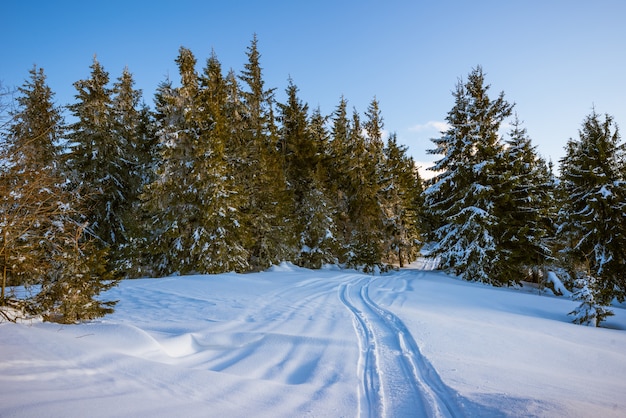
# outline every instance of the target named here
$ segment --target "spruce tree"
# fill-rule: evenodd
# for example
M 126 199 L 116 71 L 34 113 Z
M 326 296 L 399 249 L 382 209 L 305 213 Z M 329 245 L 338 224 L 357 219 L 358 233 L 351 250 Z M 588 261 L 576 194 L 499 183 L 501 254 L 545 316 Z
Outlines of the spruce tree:
M 198 75 L 195 68 L 196 58 L 189 49 L 181 47 L 176 61 L 181 79 L 179 87 L 174 88 L 169 80 L 159 86 L 156 98 L 156 116 L 161 160 L 156 167 L 155 180 L 147 186 L 143 197 L 148 212 L 152 217 L 153 238 L 149 245 L 153 268 L 158 275 L 178 273 L 182 274 L 198 271 L 197 251 L 191 251 L 196 248 L 197 236 L 202 227 L 202 215 L 203 209 L 198 198 L 198 181 L 204 174 L 198 165 L 196 153 L 201 152 L 201 143 L 199 138 Z
M 308 256 L 310 267 L 319 267 L 323 264 L 337 264 L 341 253 L 337 238 L 338 234 L 335 216 L 337 212 L 329 180 L 330 166 L 330 135 L 327 129 L 328 117 L 322 115 L 319 108 L 313 111 L 309 127 L 311 136 L 316 145 L 318 156 L 312 182 L 310 204 L 307 208 L 311 213 L 305 218 L 310 220 L 306 225 L 304 236 L 309 238 L 310 243 L 304 242 L 310 249 Z
M 310 182 L 319 158 L 317 143 L 313 140 L 309 126 L 308 105 L 301 102 L 297 95 L 298 89 L 290 78 L 286 92 L 288 101 L 284 104 L 278 103 L 279 112 L 280 132 L 279 150 L 282 155 L 283 164 L 287 182 L 295 199 L 299 199 Z
M 44 318 L 51 321 L 63 323 L 72 323 L 97 318 L 113 312 L 113 308 L 118 301 L 102 300 L 100 294 L 118 284 L 119 279 L 115 273 L 109 269 L 106 262 L 109 249 L 101 247 L 97 241 L 90 237 L 84 231 L 86 224 L 81 225 L 76 222 L 72 222 L 72 228 L 64 230 L 63 246 L 56 259 L 53 267 L 44 278 L 39 293 L 35 296 L 36 311 L 41 312 Z
M 217 273 L 228 271 L 245 271 L 249 269 L 245 230 L 246 220 L 239 209 L 245 204 L 245 194 L 241 193 L 242 187 L 236 183 L 238 163 L 232 153 L 240 150 L 229 142 L 236 133 L 230 120 L 229 86 L 222 74 L 220 62 L 213 52 L 200 76 L 196 71 L 196 59 L 190 50 L 181 47 L 177 61 L 181 78 L 181 87 L 175 88 L 168 82 L 162 84 L 157 95 L 157 119 L 159 126 L 161 161 L 157 166 L 155 180 L 147 187 L 143 197 L 148 211 L 152 216 L 155 232 L 151 245 L 151 249 L 157 274 L 188 273 L 192 272 Z
M 138 187 L 131 201 L 127 206 L 125 221 L 126 233 L 126 242 L 119 246 L 116 264 L 126 277 L 131 278 L 141 277 L 151 273 L 149 250 L 148 245 L 152 235 L 152 221 L 142 198 L 145 188 L 155 180 L 156 166 L 159 160 L 158 141 L 156 130 L 156 124 L 152 110 L 144 103 L 138 108 L 138 123 L 136 133 L 136 142 L 133 148 L 133 156 L 134 170 L 137 175 L 135 183 Z
M 239 209 L 244 205 L 243 195 L 238 191 L 242 188 L 236 182 L 236 174 L 228 163 L 227 149 L 230 138 L 230 124 L 227 118 L 227 86 L 222 74 L 221 65 L 216 55 L 212 53 L 200 78 L 201 133 L 200 138 L 202 145 L 197 151 L 198 169 L 204 173 L 198 185 L 200 203 L 203 208 L 202 215 L 204 219 L 203 227 L 199 232 L 200 239 L 197 244 L 200 253 L 202 270 L 206 272 L 244 271 L 249 269 L 247 251 L 242 228 L 245 222 Z
M 138 238 L 143 238 L 145 234 L 145 218 L 141 212 L 140 197 L 144 187 L 150 180 L 150 174 L 155 137 L 151 127 L 152 123 L 149 109 L 144 105 L 140 105 L 142 91 L 134 89 L 134 80 L 132 75 L 126 67 L 113 86 L 112 93 L 112 115 L 114 119 L 114 132 L 124 157 L 119 163 L 125 174 L 123 178 L 125 185 L 125 196 L 119 210 L 119 235 L 111 245 L 110 255 L 114 260 L 115 265 L 127 275 L 136 275 L 138 265 L 142 263 L 137 257 L 135 244 Z
M 504 283 L 518 283 L 522 280 L 540 281 L 542 273 L 541 267 L 545 265 L 550 255 L 548 238 L 554 231 L 550 231 L 549 212 L 552 184 L 547 165 L 537 154 L 537 152 L 516 114 L 503 154 L 504 166 L 503 180 L 496 188 L 499 195 L 495 198 L 497 215 L 499 220 L 495 237 L 497 238 L 498 264 L 496 271 L 500 281 Z
M 435 242 L 434 253 L 440 257 L 441 267 L 469 280 L 498 284 L 497 272 L 492 269 L 498 262 L 497 242 L 495 235 L 499 220 L 495 211 L 495 199 L 497 195 L 497 187 L 502 181 L 503 167 L 502 154 L 503 148 L 498 131 L 503 120 L 510 115 L 512 107 L 504 98 L 503 92 L 493 101 L 488 95 L 489 85 L 485 84 L 485 76 L 481 67 L 476 67 L 469 75 L 465 83 L 459 82 L 454 93 L 455 103 L 445 119 L 450 126 L 441 137 L 432 140 L 436 147 L 430 153 L 443 155 L 431 169 L 439 173 L 432 179 L 424 193 L 427 216 L 434 225 L 429 237 Z
M 353 234 L 350 252 L 353 258 L 348 262 L 353 266 L 363 266 L 366 270 L 370 270 L 377 266 L 383 267 L 382 263 L 384 242 L 384 215 L 381 205 L 382 191 L 381 187 L 384 158 L 382 137 L 384 124 L 377 100 L 373 99 L 368 108 L 365 121 L 362 125 L 356 109 L 353 113 L 352 124 L 348 141 L 348 150 L 350 157 L 350 165 L 348 177 L 350 182 L 349 195 L 349 215 L 351 219 Z
M 77 91 L 75 103 L 67 106 L 77 121 L 69 127 L 70 150 L 66 157 L 68 176 L 76 190 L 80 190 L 85 203 L 85 220 L 88 224 L 87 232 L 101 242 L 102 247 L 111 247 L 116 250 L 120 244 L 125 242 L 126 234 L 125 218 L 133 197 L 137 195 L 136 172 L 133 166 L 132 150 L 134 137 L 131 133 L 135 127 L 127 125 L 135 122 L 134 108 L 138 93 L 132 90 L 132 79 L 127 71 L 116 88 L 118 95 L 114 104 L 113 96 L 115 91 L 109 87 L 109 75 L 94 56 L 89 79 L 78 80 L 74 85 Z
M 330 139 L 326 153 L 325 164 L 325 187 L 332 202 L 333 220 L 336 231 L 336 253 L 339 263 L 343 264 L 348 262 L 352 237 L 352 229 L 349 204 L 350 204 L 351 184 L 349 174 L 352 163 L 348 145 L 351 128 L 347 112 L 347 100 L 342 96 L 339 103 L 331 116 L 331 123 Z
M 615 315 L 611 310 L 596 301 L 596 278 L 587 274 L 582 274 L 575 282 L 575 291 L 572 296 L 572 299 L 581 301 L 581 304 L 575 309 L 568 314 L 574 317 L 572 321 L 577 324 L 597 327 L 609 316 Z
M 384 236 L 385 242 L 385 261 L 389 263 L 396 263 L 401 267 L 415 259 L 421 245 L 419 220 L 423 204 L 422 193 L 422 182 L 413 160 L 408 154 L 406 147 L 398 144 L 396 134 L 391 134 L 388 139 L 385 149 L 385 162 L 382 180 L 382 186 L 380 199 L 383 213 Z
M 225 78 L 226 99 L 225 116 L 228 121 L 228 131 L 230 138 L 226 146 L 226 157 L 233 171 L 240 174 L 242 180 L 245 180 L 249 173 L 246 169 L 248 159 L 244 131 L 245 133 L 244 118 L 246 114 L 242 100 L 242 93 L 237 76 L 234 70 L 230 68 Z
M 251 244 L 250 251 L 250 266 L 256 269 L 263 269 L 293 257 L 296 246 L 289 234 L 288 194 L 279 149 L 277 130 L 273 111 L 274 101 L 274 89 L 265 89 L 256 34 L 246 52 L 248 59 L 239 77 L 248 89 L 241 91 L 242 103 L 242 129 L 240 133 L 242 137 L 243 161 L 241 175 L 237 180 L 246 186 L 244 192 L 248 200 L 243 210 L 248 220 L 246 227 Z
M 6 129 L 10 118 L 8 113 L 11 106 L 10 98 L 13 92 L 7 88 L 0 79 L 0 132 L 3 136 L 1 137 L 4 142 L 3 137 Z
M 308 106 L 300 101 L 297 95 L 298 89 L 291 79 L 286 91 L 287 103 L 279 104 L 280 138 L 280 150 L 283 155 L 283 162 L 287 186 L 291 202 L 289 211 L 292 215 L 291 224 L 292 236 L 298 247 L 295 262 L 306 267 L 320 268 L 322 264 L 333 261 L 332 242 L 329 233 L 331 226 L 331 214 L 328 200 L 325 194 L 321 169 L 323 148 L 327 139 L 322 117 L 318 112 L 313 120 L 309 121 Z
M 561 182 L 564 194 L 567 198 L 561 214 L 560 237 L 570 245 L 563 250 L 573 277 L 589 276 L 594 279 L 588 282 L 595 301 L 601 305 L 608 305 L 615 298 L 622 303 L 626 298 L 626 273 L 623 268 L 626 263 L 626 184 L 623 172 L 624 145 L 620 143 L 619 131 L 611 116 L 605 114 L 604 121 L 594 110 L 584 121 L 577 140 L 568 141 L 566 155 L 561 161 Z
M 116 280 L 106 269 L 105 250 L 94 249 L 92 240 L 84 236 L 84 224 L 81 224 L 82 202 L 78 193 L 68 190 L 59 162 L 62 151 L 59 145 L 64 129 L 61 110 L 52 103 L 53 94 L 46 84 L 43 70 L 35 67 L 31 72 L 31 77 L 19 91 L 18 105 L 9 130 L 7 145 L 3 150 L 3 159 L 7 164 L 0 176 L 1 201 L 0 206 L 2 241 L 0 251 L 3 275 L 2 300 L 5 300 L 5 285 L 10 274 L 14 284 L 40 284 L 39 292 L 26 301 L 29 309 L 43 315 L 45 319 L 67 323 L 98 317 L 110 312 L 115 302 L 103 301 L 97 297 L 101 292 L 116 284 Z
M 382 132 L 382 120 L 378 111 L 371 114 L 377 120 L 368 119 L 371 137 L 367 134 L 357 110 L 353 110 L 352 119 L 348 119 L 347 102 L 343 96 L 332 117 L 332 128 L 324 165 L 328 195 L 332 204 L 334 228 L 336 232 L 336 252 L 339 262 L 350 267 L 359 268 L 370 271 L 377 267 L 383 267 L 381 260 L 383 251 L 382 224 L 383 213 L 379 203 L 380 185 L 380 171 L 384 157 L 380 139 Z
M 59 143 L 63 135 L 63 120 L 60 109 L 54 105 L 52 92 L 46 83 L 46 78 L 42 68 L 33 67 L 30 71 L 30 77 L 18 91 L 18 96 L 16 100 L 17 109 L 11 112 L 8 129 L 1 151 L 0 158 L 2 162 L 0 204 L 0 261 L 2 272 L 2 300 L 5 300 L 5 286 L 40 284 L 51 266 L 51 260 L 47 253 L 46 236 L 57 234 L 62 228 L 55 228 L 55 222 L 61 217 L 67 201 L 63 201 L 64 194 L 58 164 L 58 157 L 61 151 Z

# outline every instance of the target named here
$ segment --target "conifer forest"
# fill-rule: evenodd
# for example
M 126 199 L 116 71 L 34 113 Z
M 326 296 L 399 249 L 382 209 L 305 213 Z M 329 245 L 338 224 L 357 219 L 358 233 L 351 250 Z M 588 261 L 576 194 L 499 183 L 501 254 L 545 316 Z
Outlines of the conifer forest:
M 626 150 L 613 117 L 592 111 L 579 126 L 579 136 L 566 142 L 566 156 L 554 165 L 540 156 L 515 109 L 503 93 L 492 93 L 481 66 L 474 67 L 452 90 L 454 104 L 445 117 L 448 128 L 432 140 L 433 178 L 421 179 L 416 164 L 396 135 L 385 130 L 382 105 L 374 97 L 366 110 L 351 109 L 348 98 L 340 97 L 332 114 L 324 114 L 300 100 L 295 80 L 288 79 L 283 102 L 276 100 L 276 88 L 265 85 L 256 35 L 245 52 L 248 60 L 241 71 L 225 70 L 215 53 L 200 64 L 191 50 L 181 47 L 175 60 L 178 70 L 175 80 L 164 79 L 150 98 L 135 88 L 130 68 L 113 78 L 95 57 L 84 79 L 75 82 L 75 101 L 58 106 L 42 68 L 32 67 L 23 85 L 12 91 L 4 85 L 0 102 L 0 306 L 43 316 L 46 320 L 70 323 L 111 313 L 116 303 L 97 297 L 123 279 L 193 274 L 260 271 L 284 261 L 315 270 L 329 263 L 373 273 L 404 266 L 421 255 L 438 259 L 440 269 L 466 280 L 498 286 L 515 286 L 524 281 L 555 288 L 561 282 L 581 303 L 571 315 L 575 323 L 598 325 L 611 314 L 610 303 L 626 300 Z

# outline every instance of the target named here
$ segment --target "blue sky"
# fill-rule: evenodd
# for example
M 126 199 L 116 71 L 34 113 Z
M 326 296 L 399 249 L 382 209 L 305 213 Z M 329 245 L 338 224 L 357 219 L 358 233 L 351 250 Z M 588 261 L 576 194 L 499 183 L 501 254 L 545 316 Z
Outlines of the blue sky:
M 74 102 L 74 81 L 88 77 L 94 53 L 113 79 L 118 77 L 126 65 L 133 74 L 146 102 L 151 105 L 156 86 L 168 76 L 177 81 L 176 57 L 180 46 L 190 47 L 198 59 L 199 71 L 213 48 L 225 69 L 241 70 L 246 60 L 245 52 L 255 32 L 258 37 L 266 87 L 276 87 L 280 101 L 290 76 L 299 88 L 301 99 L 326 114 L 332 113 L 342 95 L 362 114 L 374 96 L 379 100 L 387 131 L 397 133 L 399 141 L 407 146 L 417 162 L 435 159 L 425 152 L 453 104 L 451 93 L 459 78 L 463 78 L 478 64 L 484 68 L 493 96 L 504 90 L 542 156 L 558 161 L 568 138 L 577 137 L 583 119 L 594 107 L 598 113 L 609 113 L 626 130 L 626 2 L 620 0 L 570 1 L 552 0 L 466 1 L 374 0 L 259 1 L 234 0 L 224 1 L 42 1 L 4 0 L 1 6 L 0 79 L 5 86 L 21 86 L 34 64 L 43 68 L 59 105 Z

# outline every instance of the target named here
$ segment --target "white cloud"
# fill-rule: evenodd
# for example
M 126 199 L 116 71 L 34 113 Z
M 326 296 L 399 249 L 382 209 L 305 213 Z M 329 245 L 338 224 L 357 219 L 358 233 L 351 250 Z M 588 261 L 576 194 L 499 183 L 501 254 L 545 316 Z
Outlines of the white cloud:
M 429 179 L 433 177 L 437 174 L 437 172 L 429 170 L 428 169 L 428 168 L 433 166 L 435 162 L 429 161 L 431 162 L 417 161 L 416 160 L 415 164 L 418 170 L 421 179 L 424 180 Z
M 417 132 L 428 132 L 435 131 L 439 132 L 446 131 L 450 127 L 447 122 L 441 121 L 429 121 L 424 124 L 418 124 L 413 126 L 409 128 L 410 131 Z
M 381 132 L 381 137 L 383 141 L 387 141 L 386 140 L 389 136 L 389 131 L 382 129 Z M 367 137 L 367 130 L 364 128 L 361 129 L 361 134 L 365 137 Z

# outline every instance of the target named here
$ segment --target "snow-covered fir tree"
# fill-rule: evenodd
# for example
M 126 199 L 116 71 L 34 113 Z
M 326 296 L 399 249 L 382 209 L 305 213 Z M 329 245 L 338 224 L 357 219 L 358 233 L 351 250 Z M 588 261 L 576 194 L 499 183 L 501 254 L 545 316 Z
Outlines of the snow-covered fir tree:
M 626 261 L 626 185 L 623 166 L 624 156 L 624 145 L 620 143 L 619 131 L 611 116 L 605 114 L 604 121 L 594 110 L 584 121 L 577 140 L 568 141 L 566 155 L 561 161 L 561 181 L 563 195 L 567 197 L 560 214 L 559 236 L 564 243 L 563 256 L 574 278 L 585 272 L 595 279 L 588 284 L 596 302 L 601 305 L 608 305 L 615 297 L 619 302 L 626 300 L 626 272 L 624 268 Z
M 382 141 L 380 139 L 382 135 L 382 119 L 375 123 L 369 118 L 366 122 L 370 128 L 372 137 L 367 136 L 368 132 L 361 123 L 360 116 L 354 109 L 347 145 L 348 160 L 344 163 L 348 164 L 348 186 L 347 190 L 348 210 L 351 232 L 348 245 L 349 251 L 348 265 L 355 267 L 363 267 L 366 271 L 378 267 L 382 267 L 383 249 L 383 223 L 381 206 L 379 201 L 380 193 L 380 171 L 383 159 Z M 376 118 L 381 116 L 377 113 L 369 115 Z
M 227 117 L 227 85 L 222 73 L 221 64 L 214 53 L 212 53 L 200 78 L 201 133 L 200 140 L 203 146 L 197 150 L 199 200 L 203 210 L 204 225 L 196 234 L 201 238 L 196 242 L 196 247 L 202 260 L 201 267 L 205 272 L 245 271 L 249 269 L 249 253 L 245 246 L 244 229 L 245 221 L 239 209 L 245 204 L 244 197 L 239 191 L 240 187 L 236 182 L 236 174 L 228 163 L 227 149 L 230 138 L 230 123 Z
M 50 320 L 67 323 L 98 317 L 110 312 L 115 303 L 101 300 L 99 294 L 115 285 L 116 281 L 106 267 L 106 249 L 97 249 L 92 239 L 84 234 L 85 225 L 81 221 L 82 205 L 81 194 L 67 188 L 60 162 L 62 150 L 59 145 L 62 139 L 64 127 L 60 109 L 54 105 L 52 92 L 46 83 L 43 70 L 34 67 L 29 80 L 19 89 L 18 106 L 13 115 L 6 142 L 0 157 L 6 164 L 0 174 L 0 266 L 2 270 L 2 301 L 5 302 L 5 286 L 39 284 L 37 293 L 20 302 L 27 304 L 21 306 Z
M 115 261 L 116 268 L 126 275 L 135 275 L 140 274 L 134 264 L 140 264 L 136 251 L 137 238 L 142 239 L 145 235 L 146 227 L 141 209 L 140 197 L 144 187 L 152 180 L 151 173 L 155 141 L 150 112 L 146 105 L 140 106 L 142 92 L 134 88 L 135 81 L 129 70 L 125 68 L 122 74 L 113 85 L 112 94 L 112 113 L 114 120 L 114 132 L 124 157 L 120 163 L 124 170 L 124 200 L 120 202 L 119 215 L 119 234 L 110 245 L 110 255 Z
M 326 126 L 328 117 L 322 115 L 319 108 L 313 111 L 309 126 L 311 138 L 315 141 L 318 154 L 317 164 L 313 178 L 313 183 L 310 189 L 311 197 L 307 199 L 311 204 L 304 209 L 310 212 L 305 217 L 310 220 L 305 229 L 305 235 L 311 243 L 305 243 L 311 251 L 307 257 L 314 267 L 324 264 L 337 264 L 339 251 L 337 226 L 335 216 L 335 203 L 329 182 L 330 158 L 329 146 L 330 136 Z
M 537 154 L 536 150 L 516 114 L 503 154 L 504 170 L 501 183 L 496 187 L 499 194 L 495 199 L 499 223 L 497 227 L 496 239 L 499 256 L 497 270 L 499 280 L 504 283 L 517 283 L 523 280 L 538 282 L 542 280 L 542 268 L 550 255 L 549 238 L 554 231 L 551 227 L 549 210 L 551 202 L 552 183 L 550 173 L 546 164 Z
M 396 135 L 392 133 L 389 137 L 384 151 L 385 155 L 385 163 L 382 175 L 381 204 L 383 212 L 383 218 L 385 241 L 385 262 L 390 263 L 396 263 L 401 267 L 415 259 L 421 245 L 419 221 L 423 204 L 422 193 L 422 182 L 412 157 L 408 155 L 406 146 L 398 144 Z
M 238 218 L 239 199 L 225 155 L 228 136 L 228 123 L 224 115 L 226 100 L 225 83 L 221 73 L 221 66 L 215 54 L 210 57 L 202 75 L 196 74 L 196 58 L 188 48 L 181 48 L 177 60 L 182 86 L 175 88 L 168 82 L 162 84 L 157 99 L 161 161 L 158 165 L 154 182 L 147 187 L 144 197 L 148 211 L 152 216 L 154 235 L 150 245 L 152 255 L 158 274 L 186 273 L 193 272 L 212 273 L 228 271 L 245 271 L 247 267 L 247 254 L 239 237 L 240 222 Z
M 575 291 L 572 296 L 573 300 L 581 301 L 581 304 L 575 309 L 568 314 L 574 317 L 572 321 L 577 324 L 597 327 L 609 316 L 615 315 L 612 311 L 605 306 L 599 304 L 596 300 L 595 290 L 597 287 L 595 278 L 587 274 L 583 273 L 575 282 Z
M 143 197 L 148 211 L 152 217 L 153 236 L 149 245 L 153 266 L 157 274 L 185 273 L 198 270 L 196 257 L 192 256 L 190 250 L 195 243 L 194 232 L 202 227 L 201 216 L 202 209 L 197 199 L 198 191 L 195 178 L 200 174 L 194 156 L 195 150 L 199 145 L 197 97 L 198 93 L 198 75 L 195 68 L 196 60 L 193 54 L 188 48 L 181 47 L 176 61 L 180 76 L 180 87 L 173 87 L 172 82 L 168 80 L 159 86 L 156 99 L 156 116 L 161 160 L 157 165 L 155 180 L 147 186 Z
M 443 156 L 432 168 L 437 174 L 429 183 L 424 193 L 426 215 L 431 223 L 430 239 L 437 243 L 433 252 L 441 258 L 441 268 L 451 271 L 465 279 L 500 284 L 499 279 L 492 266 L 498 265 L 499 257 L 495 235 L 499 221 L 495 212 L 495 199 L 498 193 L 497 188 L 502 181 L 503 167 L 503 147 L 498 131 L 503 120 L 511 114 L 512 106 L 504 98 L 503 92 L 493 101 L 488 95 L 489 85 L 485 84 L 485 76 L 481 67 L 476 67 L 469 75 L 465 83 L 459 82 L 454 93 L 455 103 L 446 118 L 449 127 L 440 138 L 432 139 L 435 146 L 429 153 Z
M 318 112 L 310 122 L 308 112 L 308 105 L 301 102 L 297 95 L 298 90 L 291 79 L 286 92 L 288 102 L 278 105 L 279 111 L 278 119 L 280 123 L 280 144 L 279 149 L 282 155 L 284 170 L 291 204 L 289 210 L 292 215 L 290 222 L 294 242 L 299 243 L 295 262 L 306 267 L 320 268 L 324 263 L 333 262 L 332 223 L 329 200 L 325 194 L 321 167 L 327 135 L 324 125 L 324 120 Z
M 61 150 L 59 143 L 63 136 L 64 127 L 61 111 L 53 102 L 53 93 L 47 85 L 43 69 L 34 67 L 30 71 L 30 77 L 18 91 L 15 110 L 11 114 L 8 129 L 0 148 L 0 160 L 2 164 L 0 171 L 0 265 L 2 276 L 2 300 L 4 300 L 6 286 L 41 284 L 53 261 L 51 246 L 62 245 L 62 241 L 46 240 L 61 234 L 63 227 L 63 212 L 69 202 L 68 195 L 63 189 L 63 184 L 58 165 L 58 160 Z
M 119 244 L 125 242 L 128 218 L 127 209 L 137 195 L 137 170 L 133 163 L 134 127 L 127 125 L 136 123 L 134 112 L 139 93 L 132 89 L 132 76 L 126 71 L 114 89 L 109 87 L 109 75 L 94 56 L 89 79 L 78 80 L 74 85 L 77 91 L 76 101 L 68 107 L 76 121 L 69 128 L 69 152 L 66 157 L 68 176 L 76 190 L 80 191 L 85 202 L 85 220 L 88 224 L 87 232 L 98 239 L 103 247 L 111 246 L 116 249 Z
M 248 60 L 239 76 L 246 89 L 241 91 L 241 116 L 242 128 L 237 131 L 241 138 L 241 163 L 237 182 L 245 187 L 242 191 L 248 200 L 242 209 L 248 220 L 246 230 L 250 244 L 250 265 L 257 269 L 263 269 L 269 266 L 292 258 L 297 245 L 293 242 L 289 227 L 288 196 L 279 148 L 278 133 L 274 113 L 274 89 L 265 89 L 256 34 L 246 52 Z
M 347 115 L 347 100 L 342 96 L 339 103 L 331 116 L 330 138 L 325 156 L 325 181 L 327 193 L 332 203 L 332 216 L 336 231 L 336 255 L 339 263 L 344 263 L 348 260 L 351 229 L 349 213 L 349 182 L 348 171 L 351 163 L 349 159 L 348 146 L 348 138 L 350 130 L 350 122 Z

